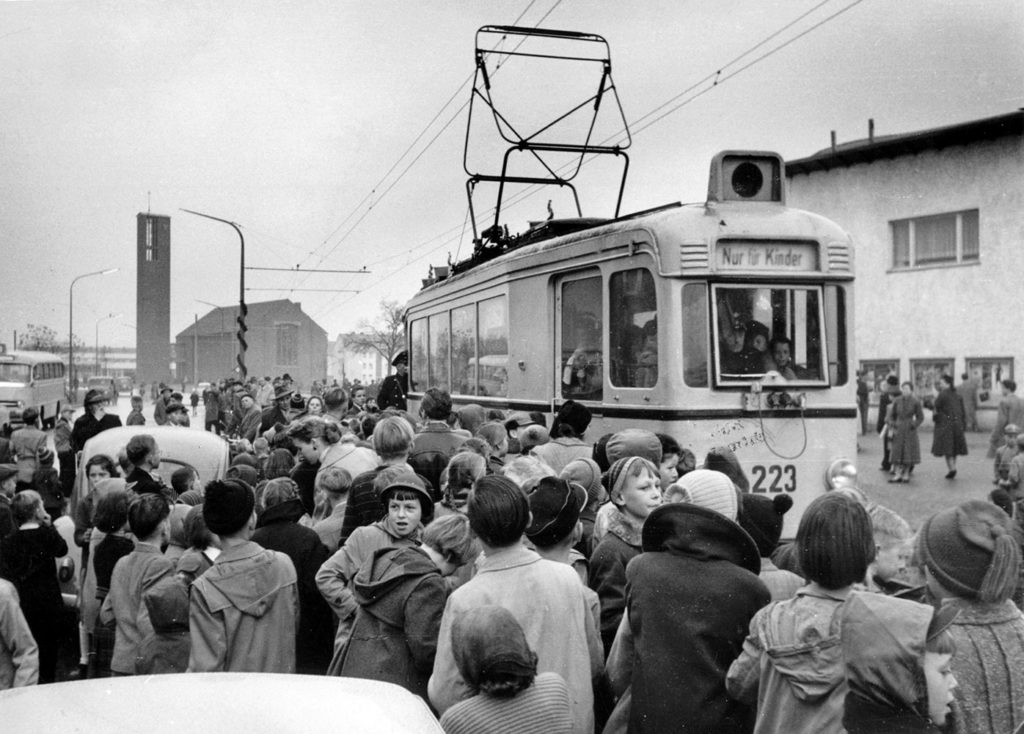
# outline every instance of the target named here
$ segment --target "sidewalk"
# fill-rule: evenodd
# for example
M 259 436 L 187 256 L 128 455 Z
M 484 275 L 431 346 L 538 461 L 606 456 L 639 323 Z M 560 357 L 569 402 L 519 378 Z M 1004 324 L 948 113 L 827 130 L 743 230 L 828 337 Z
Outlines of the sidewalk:
M 944 458 L 932 456 L 930 451 L 933 437 L 932 426 L 928 423 L 919 429 L 922 463 L 916 466 L 909 484 L 888 484 L 889 475 L 880 469 L 882 458 L 882 442 L 878 435 L 871 432 L 858 438 L 858 453 L 855 460 L 861 489 L 873 500 L 898 512 L 916 529 L 924 519 L 935 512 L 971 499 L 986 499 L 993 488 L 993 460 L 986 458 L 990 432 L 976 432 L 966 434 L 969 455 L 957 458 L 957 478 L 950 480 L 944 479 L 947 470 Z

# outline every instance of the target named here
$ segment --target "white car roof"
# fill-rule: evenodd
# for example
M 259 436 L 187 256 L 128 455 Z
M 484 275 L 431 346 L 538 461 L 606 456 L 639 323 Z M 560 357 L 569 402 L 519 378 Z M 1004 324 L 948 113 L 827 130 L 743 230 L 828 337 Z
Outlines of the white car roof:
M 254 673 L 186 673 L 180 674 L 107 678 L 34 686 L 0 691 L 0 703 L 5 731 L 78 731 L 101 732 L 144 731 L 148 734 L 181 734 L 185 732 L 206 732 L 252 734 L 332 734 L 345 733 L 444 734 L 425 701 L 399 686 L 384 682 L 340 677 Z

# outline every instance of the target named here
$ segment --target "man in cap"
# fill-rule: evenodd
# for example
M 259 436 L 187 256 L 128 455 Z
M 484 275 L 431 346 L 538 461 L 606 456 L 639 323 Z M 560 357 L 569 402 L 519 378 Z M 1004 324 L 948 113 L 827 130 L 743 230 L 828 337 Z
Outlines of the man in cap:
M 262 412 L 256 402 L 255 398 L 250 393 L 244 393 L 241 397 L 242 418 L 239 425 L 238 432 L 239 437 L 253 442 L 257 437 L 262 420 Z
M 274 404 L 262 410 L 259 432 L 261 435 L 278 424 L 288 425 L 291 420 L 289 416 L 290 401 L 294 391 L 286 382 L 275 387 Z
M 395 367 L 396 373 L 386 376 L 377 395 L 377 403 L 381 410 L 392 407 L 405 412 L 407 408 L 406 395 L 409 389 L 408 378 L 408 353 L 403 348 L 393 357 L 391 364 Z
M 105 413 L 105 409 L 109 401 L 105 391 L 93 389 L 87 392 L 85 398 L 85 413 L 75 421 L 72 431 L 72 447 L 74 451 L 81 451 L 88 440 L 99 433 L 110 428 L 119 427 L 123 424 L 119 416 Z
M 250 672 L 295 673 L 295 638 L 299 614 L 296 571 L 287 554 L 267 550 L 250 540 L 256 524 L 254 492 L 245 482 L 235 478 L 208 483 L 205 491 L 204 518 L 207 527 L 219 540 L 221 551 L 213 566 L 194 582 L 191 593 L 190 612 L 191 649 L 188 670 L 192 672 Z
M 165 425 L 167 422 L 167 405 L 171 399 L 172 389 L 165 384 L 161 383 L 159 395 L 154 402 L 154 421 L 159 425 Z

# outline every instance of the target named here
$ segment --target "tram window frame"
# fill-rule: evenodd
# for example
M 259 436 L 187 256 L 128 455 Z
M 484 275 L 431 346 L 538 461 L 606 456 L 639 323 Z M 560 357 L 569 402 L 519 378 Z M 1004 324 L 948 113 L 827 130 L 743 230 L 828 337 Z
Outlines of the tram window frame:
M 477 395 L 478 382 L 477 357 L 477 344 L 478 340 L 476 302 L 453 307 L 450 312 L 450 346 L 451 362 L 449 372 L 452 394 L 469 395 Z
M 588 270 L 561 278 L 558 283 L 558 368 L 556 372 L 561 398 L 582 401 L 603 401 L 605 363 L 604 326 L 605 322 L 604 301 L 604 277 L 600 271 Z M 567 291 L 584 287 L 593 290 L 596 284 L 596 305 L 593 301 L 594 293 L 585 294 L 589 302 L 581 307 L 585 299 L 576 294 L 567 295 Z M 585 379 L 592 389 L 581 389 L 577 386 Z
M 450 392 L 451 325 L 450 312 L 446 310 L 428 316 L 428 383 L 427 388 L 437 388 Z M 442 334 L 446 335 L 447 339 L 441 340 Z
M 648 267 L 634 267 L 615 271 L 608 274 L 609 303 L 615 304 L 615 309 L 609 311 L 609 356 L 607 360 L 610 385 L 617 388 L 651 389 L 657 385 L 659 376 L 658 363 L 659 346 L 657 288 L 654 276 Z
M 428 320 L 425 316 L 411 321 L 409 328 L 410 332 L 409 337 L 410 348 L 409 353 L 409 391 L 417 391 L 420 385 L 426 384 L 429 388 Z
M 826 290 L 823 284 L 780 283 L 711 283 L 711 297 L 715 376 L 715 387 L 742 387 L 761 380 L 769 373 L 770 369 L 744 371 L 752 360 L 760 357 L 752 348 L 752 343 L 760 335 L 765 342 L 764 359 L 770 359 L 770 339 L 777 334 L 788 338 L 792 352 L 791 377 L 782 376 L 786 383 L 814 386 L 837 384 L 831 378 L 839 378 L 845 370 L 834 370 L 830 349 L 845 341 L 845 335 L 840 335 L 837 314 L 845 309 L 826 310 Z M 795 318 L 786 315 L 788 309 L 796 310 L 793 295 L 802 292 L 814 297 L 815 304 L 804 303 L 805 330 L 802 335 L 795 332 Z M 733 371 L 726 371 L 723 366 L 723 343 L 730 338 L 734 341 L 745 336 L 745 344 L 739 352 L 735 352 Z M 735 303 L 730 305 L 730 311 L 723 310 L 724 296 L 729 291 L 747 291 L 751 302 L 734 311 Z M 810 360 L 807 353 L 812 351 L 818 355 L 816 360 Z M 749 326 L 755 321 L 761 326 L 755 330 Z M 802 352 L 793 342 L 803 347 Z
M 490 298 L 486 298 L 476 302 L 477 375 L 477 394 L 481 396 L 500 397 L 508 397 L 509 379 L 508 365 L 509 353 L 509 322 L 507 297 L 502 294 Z
M 709 334 L 708 284 L 703 282 L 683 284 L 681 291 L 682 319 L 682 365 L 684 381 L 687 386 L 705 388 L 709 386 L 710 365 Z

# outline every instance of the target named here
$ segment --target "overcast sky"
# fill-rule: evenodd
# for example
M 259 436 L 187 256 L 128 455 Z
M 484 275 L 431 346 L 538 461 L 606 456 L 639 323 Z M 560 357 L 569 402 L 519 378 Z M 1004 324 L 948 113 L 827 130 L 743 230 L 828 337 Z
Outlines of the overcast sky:
M 247 266 L 369 270 L 369 275 L 246 272 L 247 287 L 294 289 L 249 291 L 247 302 L 287 298 L 297 301 L 333 337 L 376 315 L 380 299 L 408 300 L 431 265 L 466 256 L 471 251 L 462 156 L 468 102 L 476 31 L 480 26 L 518 24 L 599 33 L 610 42 L 613 77 L 634 136 L 623 212 L 705 198 L 708 163 L 716 151 L 729 148 L 770 149 L 792 159 L 826 148 L 833 129 L 841 142 L 866 137 L 869 117 L 878 135 L 907 132 L 1009 112 L 1024 106 L 1024 4 L 1017 0 L 749 0 L 617 2 L 562 0 L 391 2 L 0 2 L 0 342 L 32 323 L 48 325 L 67 338 L 69 283 L 82 273 L 118 266 L 119 273 L 83 280 L 75 288 L 75 331 L 91 345 L 100 318 L 102 344 L 135 344 L 135 215 L 146 210 L 172 216 L 172 337 L 215 305 L 238 303 L 238 238 L 229 227 L 180 212 L 184 207 L 238 222 L 245 232 Z M 505 67 L 508 101 L 523 110 L 544 111 L 597 84 L 575 66 L 529 83 L 535 67 Z M 606 217 L 615 179 L 592 179 L 583 214 Z M 512 222 L 546 218 L 549 192 L 539 192 L 508 211 Z M 720 69 L 718 85 L 701 84 L 673 104 L 691 100 L 653 124 L 649 114 Z M 299 291 L 325 288 L 360 290 L 358 294 Z M 574 215 L 556 198 L 555 216 Z M 768 38 L 767 42 L 731 66 L 730 62 Z M 480 199 L 481 213 L 494 204 Z

